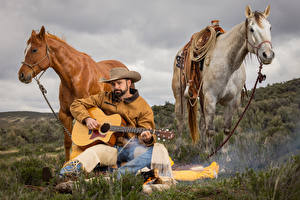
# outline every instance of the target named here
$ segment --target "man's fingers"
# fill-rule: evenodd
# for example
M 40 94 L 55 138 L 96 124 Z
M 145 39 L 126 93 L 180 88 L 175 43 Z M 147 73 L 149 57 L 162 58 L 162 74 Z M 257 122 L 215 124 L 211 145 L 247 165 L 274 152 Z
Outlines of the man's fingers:
M 95 126 L 97 126 L 94 128 L 99 128 L 100 124 L 96 121 L 94 122 L 96 122 Z
M 90 129 L 94 129 L 94 127 L 92 123 L 88 125 L 89 130 Z
M 92 119 L 93 120 L 89 120 L 87 124 L 87 127 L 90 129 L 97 129 L 99 126 L 99 124 L 96 120 Z
M 92 125 L 93 129 L 97 129 L 99 126 L 98 122 L 96 121 L 94 121 Z
M 142 139 L 145 141 L 146 141 L 150 140 L 152 136 L 150 132 L 148 131 L 144 131 L 141 135 Z

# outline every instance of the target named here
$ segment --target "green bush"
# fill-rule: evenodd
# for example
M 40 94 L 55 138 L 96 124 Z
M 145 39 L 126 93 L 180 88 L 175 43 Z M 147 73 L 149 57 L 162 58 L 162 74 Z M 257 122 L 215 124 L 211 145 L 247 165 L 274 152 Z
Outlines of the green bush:
M 19 171 L 19 178 L 20 182 L 26 185 L 41 185 L 42 181 L 42 170 L 41 168 L 33 167 L 28 167 L 26 168 L 21 168 Z
M 14 171 L 16 174 L 16 176 L 19 182 L 23 184 L 32 185 L 41 185 L 42 181 L 42 169 L 45 165 L 45 163 L 41 160 L 36 158 L 28 157 L 30 158 L 25 158 L 19 161 L 14 162 L 11 166 L 13 172 Z
M 234 188 L 239 189 L 243 188 L 251 193 L 254 197 L 250 199 L 298 199 L 300 195 L 300 161 L 299 156 L 293 158 L 289 161 L 281 166 L 276 167 L 274 166 L 269 168 L 268 170 L 255 172 L 253 169 L 249 169 L 245 172 L 241 174 L 237 173 L 235 177 L 228 179 L 223 182 L 224 186 L 229 186 Z

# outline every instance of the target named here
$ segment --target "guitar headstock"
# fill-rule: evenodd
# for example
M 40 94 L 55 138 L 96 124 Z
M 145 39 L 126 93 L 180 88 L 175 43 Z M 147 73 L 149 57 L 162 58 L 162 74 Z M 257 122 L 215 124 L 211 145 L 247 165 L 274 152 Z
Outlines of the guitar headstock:
M 155 130 L 155 133 L 159 140 L 160 139 L 164 139 L 162 140 L 167 139 L 169 140 L 174 138 L 175 136 L 174 132 L 169 130 L 170 129 L 158 129 L 160 130 Z

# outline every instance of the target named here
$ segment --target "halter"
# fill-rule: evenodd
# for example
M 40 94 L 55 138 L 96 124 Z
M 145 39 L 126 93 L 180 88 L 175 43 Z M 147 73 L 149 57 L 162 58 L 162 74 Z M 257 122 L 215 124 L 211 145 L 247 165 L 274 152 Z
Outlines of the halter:
M 72 134 L 70 132 L 64 125 L 55 112 L 46 96 L 47 92 L 47 91 L 43 85 L 39 81 L 41 77 L 51 65 L 50 53 L 50 49 L 47 43 L 46 44 L 46 55 L 39 61 L 33 64 L 26 63 L 25 61 L 21 62 L 23 64 L 29 67 L 33 72 L 34 78 L 36 81 L 43 96 L 45 100 L 52 112 L 56 119 L 70 138 L 72 138 Z M 45 60 L 47 57 L 49 61 L 49 64 L 47 68 L 46 69 L 42 69 L 39 64 Z M 42 71 L 43 71 L 39 77 L 37 79 L 36 75 L 37 75 L 34 70 L 34 66 L 38 66 L 38 68 Z
M 258 54 L 259 49 L 261 48 L 264 43 L 269 43 L 272 49 L 272 45 L 271 41 L 267 40 L 263 41 L 256 46 L 255 45 L 250 43 L 248 39 L 248 20 L 247 18 L 245 23 L 246 29 L 246 37 L 245 35 L 246 45 L 248 45 L 249 44 L 254 50 L 258 60 L 260 64 L 262 63 L 261 59 Z
M 263 65 L 262 61 L 261 60 L 258 55 L 258 51 L 264 43 L 269 43 L 271 46 L 272 48 L 272 44 L 271 42 L 267 40 L 262 42 L 257 46 L 254 45 L 249 42 L 248 39 L 247 29 L 248 25 L 248 21 L 247 18 L 245 23 L 246 27 L 246 36 L 245 41 L 246 39 L 246 45 L 248 44 L 257 51 L 255 53 L 259 62 L 259 69 L 257 78 L 251 95 L 249 100 L 244 109 L 244 110 L 240 116 L 239 120 L 236 123 L 234 127 L 231 131 L 230 133 L 225 139 L 212 153 L 207 156 L 206 160 L 207 160 L 214 155 L 228 142 L 231 137 L 235 132 L 235 131 L 243 117 L 249 107 L 252 100 L 253 100 L 254 96 L 257 86 L 258 82 L 260 83 L 266 79 L 266 75 L 262 74 L 261 72 Z
M 43 74 L 44 74 L 48 67 L 49 68 L 51 66 L 50 51 L 50 47 L 49 49 L 47 42 L 46 45 L 46 55 L 39 61 L 33 64 L 25 63 L 27 62 L 23 61 L 21 63 L 27 66 L 33 71 L 34 78 L 36 81 L 40 81 L 39 80 Z M 49 65 L 46 69 L 42 69 L 39 64 L 43 62 L 47 57 L 49 61 Z M 37 75 L 34 70 L 34 66 L 38 66 L 38 68 L 42 71 L 43 71 L 39 77 L 37 79 L 36 76 Z

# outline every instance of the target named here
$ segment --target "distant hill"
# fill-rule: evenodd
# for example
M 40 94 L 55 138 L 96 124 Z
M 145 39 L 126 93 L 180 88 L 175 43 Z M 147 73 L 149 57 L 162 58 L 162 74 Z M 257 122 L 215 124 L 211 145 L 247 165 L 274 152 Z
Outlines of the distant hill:
M 53 118 L 53 114 L 49 113 L 32 112 L 28 111 L 13 111 L 11 112 L 0 112 L 0 128 L 6 128 L 14 126 L 18 126 L 22 125 L 39 121 L 47 120 L 51 120 Z
M 256 90 L 255 98 L 241 123 L 239 127 L 238 132 L 245 134 L 252 133 L 259 133 L 256 139 L 262 144 L 270 143 L 276 145 L 284 145 L 287 141 L 298 141 L 298 133 L 300 129 L 300 78 L 287 81 L 282 83 L 278 83 L 259 88 Z M 46 142 L 50 141 L 63 143 L 62 129 L 52 114 L 53 113 L 46 113 L 22 111 L 18 112 L 0 112 L 0 149 L 5 149 L 27 143 Z M 165 105 L 156 105 L 152 106 L 154 113 L 155 121 L 157 128 L 175 128 L 175 122 L 174 105 L 166 101 Z M 223 108 L 218 105 L 215 120 L 216 129 L 221 135 L 222 129 L 222 118 Z M 190 146 L 190 138 L 187 132 L 185 139 Z M 247 98 L 243 104 L 244 106 L 247 102 Z M 237 114 L 234 119 L 237 120 Z M 248 91 L 249 95 L 252 91 Z
M 29 117 L 36 118 L 43 117 L 47 117 L 54 115 L 51 113 L 43 113 L 39 112 L 25 111 L 11 111 L 7 112 L 0 112 L 0 116 L 1 118 L 6 117 Z
M 262 167 L 274 161 L 284 161 L 288 157 L 292 155 L 299 154 L 300 148 L 300 78 L 280 83 L 276 83 L 265 87 L 261 87 L 256 90 L 255 97 L 233 136 L 229 142 L 227 153 L 237 163 L 231 163 L 231 167 L 227 165 L 228 158 L 222 156 L 218 161 L 231 168 L 236 168 L 241 169 L 249 167 Z M 168 149 L 170 153 L 176 161 L 195 162 L 202 162 L 201 157 L 203 150 L 200 143 L 192 146 L 188 128 L 186 128 L 184 133 L 180 138 L 176 137 L 174 144 L 168 144 Z M 152 107 L 155 115 L 155 122 L 158 127 L 174 128 L 174 105 L 167 102 L 165 105 Z M 216 133 L 215 138 L 215 146 L 217 146 L 224 140 L 223 127 L 223 114 L 224 110 L 222 106 L 217 105 L 216 115 L 214 121 Z M 239 109 L 239 113 L 242 113 L 244 106 L 248 103 L 249 97 L 243 101 L 243 106 Z M 233 124 L 239 119 L 238 114 L 235 114 Z M 250 97 L 252 91 L 248 91 Z
M 182 164 L 190 166 L 196 164 L 207 165 L 213 161 L 217 162 L 220 167 L 218 179 L 214 180 L 197 181 L 189 183 L 180 183 L 166 192 L 153 193 L 152 196 L 139 195 L 141 190 L 139 182 L 139 176 L 123 177 L 123 182 L 117 181 L 104 182 L 102 178 L 92 182 L 85 182 L 79 181 L 79 186 L 73 192 L 73 196 L 86 198 L 102 196 L 103 192 L 114 191 L 118 198 L 122 195 L 135 199 L 147 198 L 152 199 L 257 199 L 299 199 L 300 173 L 300 79 L 295 79 L 282 83 L 278 83 L 257 89 L 255 98 L 236 132 L 228 143 L 225 150 L 217 154 L 209 161 L 204 159 L 201 144 L 192 145 L 187 128 L 183 135 L 172 140 L 164 142 L 176 166 Z M 57 180 L 51 180 L 50 184 L 43 181 L 42 174 L 43 167 L 48 166 L 57 174 L 64 162 L 63 139 L 62 129 L 51 113 L 27 112 L 22 111 L 18 112 L 0 112 L 0 191 L 4 199 L 28 198 L 37 197 L 43 199 L 58 198 L 56 199 L 70 198 L 70 194 L 59 194 L 53 191 L 53 185 Z M 155 117 L 156 127 L 174 128 L 174 105 L 166 101 L 165 105 L 156 105 L 152 107 Z M 222 118 L 223 108 L 218 106 L 215 121 L 217 134 L 214 138 L 217 144 L 223 139 L 222 126 Z M 90 193 L 81 193 L 88 189 Z M 239 116 L 235 115 L 235 122 Z M 291 159 L 291 156 L 299 154 L 296 156 Z

